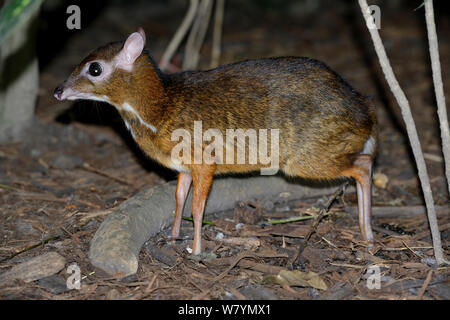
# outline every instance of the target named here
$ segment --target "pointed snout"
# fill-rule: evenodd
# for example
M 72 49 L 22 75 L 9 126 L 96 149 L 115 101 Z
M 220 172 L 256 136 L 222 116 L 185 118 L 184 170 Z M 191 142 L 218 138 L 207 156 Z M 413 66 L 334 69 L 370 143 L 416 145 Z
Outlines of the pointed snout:
M 62 82 L 59 86 L 55 88 L 54 93 L 54 97 L 60 101 L 65 99 L 64 94 L 65 89 L 66 91 L 66 86 L 67 80 L 63 82 Z
M 58 100 L 60 101 L 65 100 L 73 100 L 85 98 L 84 97 L 81 93 L 77 92 L 79 91 L 74 91 L 72 88 L 71 83 L 66 80 L 57 87 L 55 88 L 54 93 L 54 97 Z
M 61 88 L 61 84 L 60 86 L 56 87 L 54 91 L 54 97 L 59 100 L 63 100 L 62 97 L 64 91 L 62 87 Z
M 53 94 L 56 99 L 60 101 L 65 100 L 78 100 L 82 99 L 87 100 L 93 100 L 104 101 L 109 102 L 107 97 L 104 95 L 98 96 L 88 91 L 82 91 L 76 86 L 71 78 L 69 78 L 62 83 L 57 87 L 55 89 Z

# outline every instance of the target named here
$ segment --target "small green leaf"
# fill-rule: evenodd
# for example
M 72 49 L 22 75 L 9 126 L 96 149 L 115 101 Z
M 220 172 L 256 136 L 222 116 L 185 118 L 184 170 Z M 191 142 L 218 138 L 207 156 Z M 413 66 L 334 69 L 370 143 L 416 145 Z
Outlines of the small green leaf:
M 202 220 L 202 224 L 207 224 L 212 226 L 216 226 L 215 225 L 213 222 Z M 188 217 L 184 217 L 183 215 L 182 219 L 184 220 L 193 221 L 193 218 Z
M 315 217 L 313 216 L 302 216 L 298 217 L 294 217 L 286 219 L 276 219 L 278 220 L 273 219 L 269 219 L 268 222 L 273 225 L 277 224 L 281 224 L 294 222 L 306 220 L 312 219 Z

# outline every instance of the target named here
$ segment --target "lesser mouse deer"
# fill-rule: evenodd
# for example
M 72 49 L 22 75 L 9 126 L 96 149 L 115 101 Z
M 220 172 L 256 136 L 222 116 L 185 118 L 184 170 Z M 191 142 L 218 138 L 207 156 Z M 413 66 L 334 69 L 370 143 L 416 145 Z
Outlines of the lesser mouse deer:
M 172 233 L 173 238 L 178 238 L 184 203 L 192 181 L 193 185 L 193 201 L 192 210 L 194 225 L 193 254 L 201 253 L 201 229 L 204 206 L 215 174 L 230 172 L 246 172 L 267 168 L 267 163 L 257 162 L 222 161 L 194 163 L 182 163 L 174 161 L 172 152 L 177 143 L 172 137 L 173 132 L 180 128 L 193 132 L 196 121 L 200 121 L 204 129 L 213 128 L 225 137 L 228 129 L 279 130 L 279 141 L 270 141 L 266 147 L 276 157 L 279 168 L 287 175 L 310 179 L 329 180 L 348 176 L 356 180 L 360 227 L 364 239 L 371 243 L 373 239 L 370 221 L 371 217 L 371 180 L 373 159 L 376 147 L 376 117 L 373 105 L 326 65 L 314 59 L 299 57 L 285 57 L 243 61 L 206 71 L 189 71 L 171 74 L 161 72 L 155 62 L 144 50 L 146 39 L 144 31 L 140 29 L 128 37 L 126 41 L 108 44 L 94 51 L 78 65 L 68 79 L 55 89 L 54 96 L 60 100 L 90 99 L 107 102 L 117 109 L 139 147 L 150 157 L 170 168 L 179 172 L 176 196 L 176 210 Z M 203 140 L 200 151 L 205 151 L 207 145 Z M 215 149 L 215 156 L 226 150 Z M 187 152 L 194 154 L 194 147 Z M 247 150 L 246 157 L 253 156 Z M 235 154 L 231 160 L 236 160 Z

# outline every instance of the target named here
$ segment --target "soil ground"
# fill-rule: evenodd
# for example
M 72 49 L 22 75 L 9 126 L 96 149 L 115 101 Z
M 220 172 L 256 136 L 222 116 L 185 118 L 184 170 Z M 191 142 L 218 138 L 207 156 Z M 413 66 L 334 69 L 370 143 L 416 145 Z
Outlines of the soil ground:
M 0 145 L 0 274 L 17 264 L 50 251 L 59 252 L 66 260 L 66 266 L 74 262 L 80 266 L 83 277 L 81 290 L 68 290 L 65 285 L 68 275 L 65 268 L 53 276 L 28 283 L 19 280 L 0 286 L 0 299 L 450 299 L 449 268 L 432 266 L 433 251 L 425 212 L 410 215 L 423 201 L 415 168 L 399 109 L 385 82 L 358 8 L 348 12 L 330 10 L 309 15 L 292 5 L 280 10 L 239 1 L 229 1 L 226 12 L 221 64 L 245 59 L 287 55 L 308 56 L 324 61 L 359 91 L 373 97 L 379 121 L 379 150 L 374 173 L 386 175 L 388 181 L 385 187 L 381 185 L 373 189 L 373 207 L 401 207 L 398 216 L 374 217 L 373 223 L 377 244 L 370 255 L 362 242 L 354 209 L 356 199 L 354 194 L 346 194 L 338 199 L 310 239 L 299 258 L 298 253 L 312 220 L 271 226 L 267 221 L 306 214 L 315 215 L 328 198 L 302 199 L 287 203 L 275 203 L 272 208 L 260 209 L 257 204 L 246 205 L 240 217 L 248 223 L 239 224 L 233 211 L 206 217 L 215 226 L 205 225 L 203 232 L 206 250 L 213 259 L 195 260 L 185 250 L 192 238 L 192 223 L 183 221 L 184 238 L 171 247 L 167 242 L 167 230 L 149 241 L 141 251 L 138 274 L 120 280 L 107 276 L 90 264 L 87 256 L 90 240 L 110 210 L 139 191 L 176 178 L 175 174 L 146 158 L 137 148 L 112 107 L 93 102 L 59 103 L 52 96 L 53 89 L 62 81 L 90 50 L 110 41 L 121 39 L 141 25 L 148 33 L 148 48 L 158 61 L 187 8 L 175 1 L 169 6 L 162 2 L 114 2 L 91 9 L 86 15 L 86 27 L 57 41 L 56 36 L 63 20 L 52 19 L 53 11 L 44 9 L 39 45 L 41 64 L 40 90 L 36 113 L 38 122 L 27 140 Z M 410 101 L 428 167 L 435 202 L 439 207 L 439 220 L 445 253 L 449 252 L 449 204 L 443 165 L 423 13 L 411 7 L 407 10 L 387 9 L 383 11 L 381 34 L 398 79 Z M 437 25 L 445 93 L 450 93 L 450 18 L 437 12 Z M 316 273 L 326 284 L 327 290 L 276 282 L 272 276 L 292 268 Z M 369 289 L 367 270 L 374 263 L 381 268 L 381 289 Z M 200 68 L 208 68 L 212 36 L 208 34 L 202 50 Z

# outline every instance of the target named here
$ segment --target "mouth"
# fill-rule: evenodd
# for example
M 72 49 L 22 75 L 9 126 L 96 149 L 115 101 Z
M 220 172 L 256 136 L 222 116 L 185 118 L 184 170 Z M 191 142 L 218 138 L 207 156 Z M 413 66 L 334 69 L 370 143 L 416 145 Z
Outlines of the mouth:
M 61 101 L 66 100 L 74 100 L 86 98 L 86 95 L 82 93 L 78 92 L 75 91 L 70 88 L 65 88 L 61 86 L 58 86 L 54 91 L 54 96 L 57 100 Z
M 69 87 L 58 86 L 54 91 L 54 96 L 57 100 L 61 101 L 66 100 L 92 100 L 105 102 L 109 102 L 109 100 L 106 96 L 98 97 L 89 93 L 79 92 L 74 90 Z

